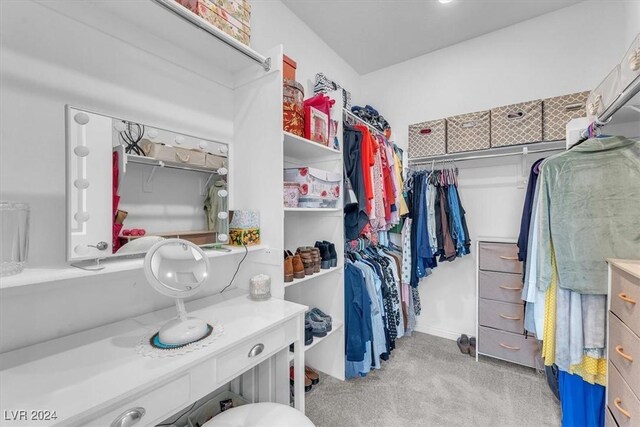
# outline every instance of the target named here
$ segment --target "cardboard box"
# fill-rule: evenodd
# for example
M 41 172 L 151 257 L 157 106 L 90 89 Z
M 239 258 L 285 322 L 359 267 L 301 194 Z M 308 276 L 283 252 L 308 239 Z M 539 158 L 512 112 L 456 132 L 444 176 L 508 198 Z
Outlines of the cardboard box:
M 250 25 L 251 8 L 249 3 L 245 1 L 233 0 L 211 0 L 215 5 L 221 8 L 229 14 L 249 27 Z
M 242 23 L 225 12 L 220 8 L 208 0 L 175 0 L 180 4 L 188 9 L 222 31 L 244 44 L 249 45 L 250 39 L 250 27 Z M 235 22 L 238 26 L 234 25 Z

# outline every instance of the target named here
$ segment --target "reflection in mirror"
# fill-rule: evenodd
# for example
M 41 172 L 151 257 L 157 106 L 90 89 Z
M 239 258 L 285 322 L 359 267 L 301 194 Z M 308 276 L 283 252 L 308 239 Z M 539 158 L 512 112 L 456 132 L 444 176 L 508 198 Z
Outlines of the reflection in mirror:
M 200 246 L 226 244 L 228 237 L 228 177 L 229 171 L 228 144 L 178 133 L 136 122 L 67 107 L 67 143 L 68 243 L 67 258 L 72 261 L 143 254 L 160 238 L 182 238 Z

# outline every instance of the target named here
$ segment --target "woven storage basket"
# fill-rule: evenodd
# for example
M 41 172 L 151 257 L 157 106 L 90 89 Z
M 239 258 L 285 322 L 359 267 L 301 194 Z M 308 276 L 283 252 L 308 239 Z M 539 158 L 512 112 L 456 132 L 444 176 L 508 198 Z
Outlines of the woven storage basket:
M 496 108 L 491 110 L 491 147 L 495 147 L 508 146 L 542 141 L 542 100 L 536 100 L 527 102 L 514 104 Z
M 490 148 L 490 111 L 483 111 L 450 117 L 446 119 L 447 129 L 447 153 L 453 153 L 480 150 Z
M 408 138 L 408 155 L 409 159 L 429 156 L 446 154 L 446 123 L 444 118 L 439 120 L 429 121 L 409 125 Z
M 543 100 L 543 140 L 547 141 L 564 140 L 566 136 L 566 125 L 570 120 L 586 116 L 586 103 L 589 91 L 550 98 Z

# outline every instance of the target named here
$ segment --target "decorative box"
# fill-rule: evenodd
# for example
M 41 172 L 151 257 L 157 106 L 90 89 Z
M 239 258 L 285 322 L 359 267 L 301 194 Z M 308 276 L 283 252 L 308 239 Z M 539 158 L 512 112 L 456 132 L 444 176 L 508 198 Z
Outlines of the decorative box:
M 212 0 L 212 2 L 229 14 L 247 26 L 250 26 L 251 9 L 251 5 L 248 1 L 236 0 Z
M 336 199 L 340 197 L 340 186 L 342 178 L 340 173 L 335 173 L 309 167 L 303 167 L 299 168 L 288 168 L 284 170 L 284 181 L 300 183 L 300 197 L 318 197 L 330 199 Z
M 217 6 L 208 0 L 175 0 L 179 3 L 217 28 L 244 44 L 249 45 L 250 39 L 250 27 L 243 24 L 236 19 L 230 16 Z
M 509 146 L 542 141 L 542 100 L 536 100 L 527 102 L 519 103 L 491 109 L 491 147 Z
M 315 108 L 310 106 L 306 106 L 304 111 L 305 127 L 305 138 L 323 145 L 328 146 L 329 144 L 329 138 L 328 134 L 329 128 L 329 119 L 328 115 Z
M 587 102 L 587 116 L 590 122 L 603 113 L 605 109 L 611 105 L 619 96 L 621 92 L 620 83 L 621 68 L 619 63 L 596 88 L 589 95 Z
M 284 182 L 284 198 L 283 203 L 284 201 L 284 207 L 289 208 L 294 208 L 298 207 L 299 196 L 300 194 L 300 184 L 293 182 Z
M 444 119 L 439 120 L 428 121 L 415 124 L 409 126 L 409 131 L 408 158 L 414 158 L 437 155 L 441 155 L 446 153 L 446 123 Z
M 446 118 L 447 128 L 447 153 L 453 153 L 486 149 L 490 148 L 490 139 L 491 135 L 490 128 L 490 111 L 470 113 Z
M 304 137 L 304 123 L 305 125 L 303 104 L 304 98 L 304 90 L 301 84 L 293 80 L 284 80 L 283 85 L 283 130 L 299 136 Z
M 283 55 L 283 80 L 294 80 L 295 82 L 297 65 L 296 61 L 295 61 L 286 55 Z
M 260 244 L 260 228 L 230 228 L 229 233 L 229 244 L 236 246 L 247 246 L 256 245 Z
M 625 55 L 620 65 L 621 71 L 621 83 L 620 88 L 623 92 L 640 74 L 640 34 L 638 34 Z
M 229 224 L 230 228 L 242 228 L 247 229 L 260 227 L 260 215 L 259 211 L 253 210 L 234 210 L 229 213 L 230 218 L 230 222 Z
M 550 98 L 543 100 L 543 141 L 551 141 L 562 140 L 566 138 L 566 126 L 569 121 L 576 118 L 585 117 L 586 113 L 586 102 L 589 92 L 588 91 Z

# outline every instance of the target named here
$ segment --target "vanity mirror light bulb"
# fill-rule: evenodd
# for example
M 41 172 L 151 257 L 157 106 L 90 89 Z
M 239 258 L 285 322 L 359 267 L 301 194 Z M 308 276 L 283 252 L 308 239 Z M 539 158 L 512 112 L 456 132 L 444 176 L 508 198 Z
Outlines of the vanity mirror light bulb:
M 88 212 L 79 212 L 75 214 L 74 217 L 78 222 L 85 222 L 89 220 L 90 216 Z
M 223 176 L 227 174 L 228 172 L 228 170 L 226 168 L 222 167 L 223 168 L 219 168 L 217 171 L 218 174 Z
M 226 242 L 228 239 L 228 235 L 223 233 L 218 235 L 218 241 L 222 242 Z
M 183 136 L 179 135 L 177 136 L 176 136 L 174 140 L 176 144 L 180 144 L 179 145 L 184 143 L 185 139 Z
M 81 125 L 85 125 L 89 122 L 90 118 L 88 115 L 89 114 L 84 113 L 80 112 L 82 113 L 77 113 L 74 117 L 75 122 Z
M 228 213 L 226 212 L 219 212 L 217 216 L 218 216 L 219 219 L 227 219 L 228 217 Z
M 86 245 L 78 245 L 74 247 L 74 252 L 79 255 L 86 255 L 89 251 L 89 247 Z
M 218 192 L 218 196 L 222 198 L 226 198 L 228 195 L 228 191 L 226 190 L 219 190 Z
M 84 146 L 76 146 L 74 149 L 74 153 L 79 157 L 85 157 L 89 155 L 90 151 L 90 150 L 88 147 Z
M 204 149 L 206 149 L 208 147 L 208 143 L 205 141 L 200 141 L 199 144 L 199 148 Z
M 85 179 L 76 179 L 74 182 L 74 186 L 79 189 L 84 189 L 88 188 L 90 184 L 89 180 Z
M 223 146 L 219 148 L 219 152 L 223 154 L 226 154 L 228 151 L 228 147 L 224 146 Z
M 152 139 L 156 138 L 158 135 L 158 131 L 155 129 L 149 129 L 147 132 L 148 137 Z
M 114 124 L 114 128 L 119 132 L 121 132 L 125 130 L 126 128 L 126 126 L 124 122 L 122 121 L 118 121 Z

